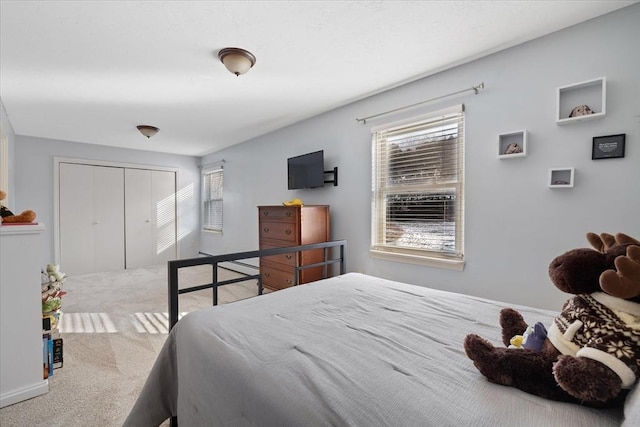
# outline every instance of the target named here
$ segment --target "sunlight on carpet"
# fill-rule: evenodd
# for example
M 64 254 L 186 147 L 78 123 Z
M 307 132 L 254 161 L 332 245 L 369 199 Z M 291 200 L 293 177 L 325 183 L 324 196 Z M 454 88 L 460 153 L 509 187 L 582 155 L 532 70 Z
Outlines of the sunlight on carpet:
M 115 326 L 108 313 L 63 313 L 59 321 L 59 327 L 60 333 L 112 333 L 123 332 Z M 169 316 L 167 312 L 138 312 L 128 316 L 129 324 L 139 333 L 164 334 L 168 334 L 169 330 Z M 183 312 L 178 315 L 179 321 L 187 312 Z

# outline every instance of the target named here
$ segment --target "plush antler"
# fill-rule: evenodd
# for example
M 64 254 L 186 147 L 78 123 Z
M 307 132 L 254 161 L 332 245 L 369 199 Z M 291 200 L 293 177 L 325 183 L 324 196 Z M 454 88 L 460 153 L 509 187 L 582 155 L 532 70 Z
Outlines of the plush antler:
M 588 241 L 592 247 L 601 253 L 605 253 L 608 249 L 618 243 L 616 239 L 613 235 L 606 233 L 601 233 L 600 235 L 590 232 L 588 232 L 586 236 Z M 622 235 L 628 237 L 630 236 Z
M 599 281 L 601 288 L 610 295 L 626 299 L 640 296 L 640 241 L 619 232 L 615 237 L 616 244 L 631 244 L 627 247 L 626 256 L 618 256 L 614 262 L 616 270 L 607 270 L 601 274 Z
M 640 240 L 638 240 L 627 235 L 623 233 L 617 233 L 615 236 L 615 242 L 620 245 L 625 244 L 629 244 L 640 245 Z

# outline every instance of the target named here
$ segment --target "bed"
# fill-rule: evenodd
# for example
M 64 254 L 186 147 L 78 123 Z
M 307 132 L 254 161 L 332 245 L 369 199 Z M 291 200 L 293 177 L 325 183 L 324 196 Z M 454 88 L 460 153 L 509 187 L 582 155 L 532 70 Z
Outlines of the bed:
M 549 401 L 514 389 L 489 383 L 475 368 L 463 351 L 463 339 L 469 333 L 476 333 L 499 343 L 498 313 L 505 303 L 421 287 L 356 273 L 349 273 L 230 304 L 204 308 L 186 315 L 172 329 L 124 426 L 156 426 L 175 415 L 180 426 L 491 426 L 623 426 L 640 425 L 640 393 L 637 386 L 628 397 L 624 409 L 594 409 L 572 404 Z M 549 324 L 555 312 L 510 304 L 531 322 L 540 321 Z

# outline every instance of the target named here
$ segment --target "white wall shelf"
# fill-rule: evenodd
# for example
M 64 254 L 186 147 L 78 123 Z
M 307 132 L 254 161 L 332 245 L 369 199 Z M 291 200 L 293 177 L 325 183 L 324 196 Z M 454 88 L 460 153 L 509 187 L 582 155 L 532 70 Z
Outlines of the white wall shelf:
M 571 167 L 564 168 L 553 168 L 549 169 L 548 183 L 549 188 L 570 188 L 574 187 L 574 182 L 575 168 Z
M 604 76 L 595 79 L 573 84 L 560 87 L 557 90 L 557 107 L 556 124 L 561 125 L 602 118 L 606 115 L 606 77 Z M 570 117 L 572 111 L 576 106 L 585 105 L 589 106 L 594 113 L 575 117 Z
M 498 158 L 503 159 L 508 159 L 527 156 L 527 130 L 523 130 L 519 131 L 511 132 L 509 133 L 499 134 L 498 139 Z M 510 144 L 517 144 L 522 151 L 516 153 L 506 154 L 506 151 Z

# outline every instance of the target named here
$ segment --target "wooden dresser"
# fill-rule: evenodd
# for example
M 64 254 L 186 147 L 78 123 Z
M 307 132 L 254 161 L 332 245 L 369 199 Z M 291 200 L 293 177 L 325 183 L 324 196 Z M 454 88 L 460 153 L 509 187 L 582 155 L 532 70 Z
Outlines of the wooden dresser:
M 311 205 L 309 206 L 259 206 L 259 249 L 293 246 L 330 241 L 330 223 L 329 206 L 323 205 Z M 260 258 L 260 270 L 263 280 L 263 287 L 272 290 L 277 290 L 293 286 L 296 261 L 301 266 L 323 261 L 323 249 L 300 252 L 296 258 L 296 254 L 285 254 Z M 298 283 L 302 284 L 322 279 L 322 267 L 300 270 Z

